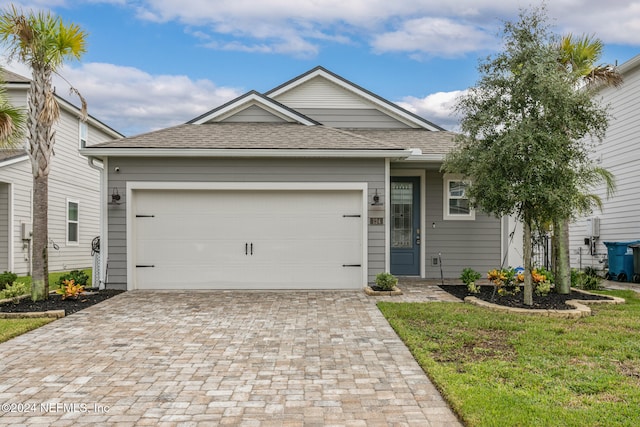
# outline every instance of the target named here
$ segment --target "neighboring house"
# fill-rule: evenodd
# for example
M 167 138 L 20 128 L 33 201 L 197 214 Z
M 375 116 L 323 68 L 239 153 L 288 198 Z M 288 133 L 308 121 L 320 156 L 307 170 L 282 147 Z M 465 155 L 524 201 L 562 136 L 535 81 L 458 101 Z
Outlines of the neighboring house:
M 593 156 L 598 165 L 612 173 L 616 180 L 616 193 L 608 199 L 603 185 L 593 191 L 601 198 L 603 204 L 602 212 L 596 209 L 590 217 L 581 219 L 572 224 L 570 231 L 571 242 L 570 249 L 572 267 L 578 268 L 593 267 L 599 270 L 606 269 L 607 249 L 603 242 L 622 242 L 640 240 L 640 199 L 638 195 L 640 187 L 640 153 L 639 146 L 640 124 L 640 54 L 620 66 L 618 70 L 623 76 L 624 80 L 621 87 L 604 87 L 600 92 L 604 104 L 610 106 L 611 119 L 603 142 L 596 144 Z
M 59 271 L 92 267 L 92 240 L 100 234 L 100 171 L 89 165 L 88 159 L 79 153 L 79 147 L 118 138 L 122 135 L 90 116 L 86 123 L 80 121 L 79 109 L 57 96 L 61 109 L 61 118 L 55 126 L 56 141 L 49 180 L 49 271 Z M 0 271 L 11 271 L 21 275 L 31 273 L 31 228 L 33 213 L 33 178 L 31 164 L 25 149 L 0 149 Z M 26 108 L 30 80 L 9 71 L 3 71 L 7 96 L 13 105 Z
M 445 154 L 453 148 L 453 134 L 319 66 L 263 94 L 253 91 L 179 126 L 88 147 L 80 152 L 104 163 L 102 210 L 106 287 L 129 289 L 357 289 L 373 281 L 377 273 L 388 271 L 398 275 L 436 279 L 458 277 L 465 266 L 484 272 L 500 266 L 507 246 L 505 233 L 507 222 L 470 209 L 463 182 L 457 176 L 445 176 L 439 171 Z

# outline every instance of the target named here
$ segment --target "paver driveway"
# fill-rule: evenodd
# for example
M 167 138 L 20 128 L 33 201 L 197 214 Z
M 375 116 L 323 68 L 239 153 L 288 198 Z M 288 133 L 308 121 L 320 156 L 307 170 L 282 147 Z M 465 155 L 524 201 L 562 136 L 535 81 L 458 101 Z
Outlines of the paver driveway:
M 0 424 L 13 425 L 39 423 L 55 426 L 86 424 L 126 425 L 214 425 L 219 424 L 256 426 L 335 425 L 360 426 L 391 425 L 459 425 L 454 415 L 375 306 L 375 300 L 357 292 L 153 292 L 132 291 L 59 320 L 0 345 L 0 405 Z

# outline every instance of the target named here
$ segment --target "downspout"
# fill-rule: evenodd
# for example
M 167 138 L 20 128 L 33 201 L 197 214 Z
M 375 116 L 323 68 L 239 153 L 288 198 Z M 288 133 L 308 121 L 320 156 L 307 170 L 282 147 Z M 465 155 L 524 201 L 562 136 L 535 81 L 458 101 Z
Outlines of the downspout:
M 100 190 L 99 194 L 100 216 L 99 222 L 100 236 L 100 252 L 98 253 L 100 270 L 98 274 L 99 281 L 98 286 L 99 289 L 104 289 L 105 287 L 104 279 L 105 275 L 105 259 L 104 255 L 106 247 L 105 219 L 106 221 L 105 212 L 104 197 L 107 197 L 104 193 L 104 185 L 105 181 L 104 170 L 104 164 L 99 161 L 96 163 L 96 157 L 87 157 L 88 164 L 91 168 L 100 171 Z

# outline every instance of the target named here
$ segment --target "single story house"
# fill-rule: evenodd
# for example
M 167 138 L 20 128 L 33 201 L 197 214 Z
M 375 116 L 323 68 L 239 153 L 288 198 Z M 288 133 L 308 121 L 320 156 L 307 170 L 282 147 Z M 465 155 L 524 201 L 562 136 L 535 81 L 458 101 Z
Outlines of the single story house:
M 49 271 L 60 271 L 93 267 L 92 243 L 100 234 L 100 172 L 97 166 L 79 153 L 81 147 L 123 137 L 119 133 L 90 115 L 86 122 L 80 121 L 80 109 L 57 95 L 56 99 L 60 107 L 60 120 L 55 124 L 56 140 L 49 179 L 49 210 L 48 217 L 49 239 Z M 31 227 L 33 215 L 33 179 L 31 163 L 24 147 L 0 148 L 0 271 L 10 271 L 20 275 L 31 274 Z M 30 79 L 3 69 L 4 85 L 9 102 L 17 107 L 27 108 Z
M 592 192 L 601 198 L 603 205 L 602 210 L 595 209 L 592 215 L 577 220 L 570 226 L 570 252 L 572 268 L 580 268 L 591 267 L 607 273 L 608 252 L 604 242 L 626 242 L 640 240 L 640 199 L 637 192 L 640 187 L 640 153 L 639 147 L 640 121 L 640 54 L 619 66 L 618 71 L 623 75 L 623 84 L 619 87 L 603 87 L 599 92 L 603 104 L 609 106 L 611 117 L 606 134 L 602 142 L 597 143 L 591 157 L 601 167 L 612 173 L 616 180 L 616 192 L 609 198 L 603 184 Z M 619 269 L 613 274 L 616 278 L 623 271 Z M 626 280 L 630 280 L 633 275 L 625 273 Z
M 86 147 L 80 153 L 103 163 L 102 197 L 104 280 L 107 287 L 130 289 L 358 289 L 373 281 L 377 273 L 388 271 L 397 275 L 436 279 L 458 277 L 465 266 L 483 272 L 499 266 L 508 249 L 506 221 L 470 209 L 461 177 L 444 175 L 439 171 L 445 155 L 453 147 L 455 135 L 324 68 L 317 67 L 265 93 L 250 92 L 178 126 Z

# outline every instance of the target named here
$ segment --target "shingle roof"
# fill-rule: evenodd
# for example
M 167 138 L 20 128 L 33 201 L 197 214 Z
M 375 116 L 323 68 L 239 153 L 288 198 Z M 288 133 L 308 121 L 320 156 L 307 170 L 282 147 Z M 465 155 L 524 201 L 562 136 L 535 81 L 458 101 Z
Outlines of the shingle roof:
M 421 150 L 423 154 L 448 154 L 455 146 L 455 141 L 456 133 L 445 131 L 431 131 L 423 129 L 348 129 L 352 132 L 363 136 L 370 139 L 381 141 L 407 149 L 417 148 Z
M 121 148 L 204 149 L 298 149 L 321 150 L 402 150 L 408 147 L 395 142 L 373 139 L 347 131 L 319 125 L 311 126 L 296 124 L 256 123 L 215 123 L 211 124 L 185 124 L 140 135 L 94 145 L 86 148 Z
M 22 149 L 0 149 L 0 162 L 23 156 L 26 156 L 27 154 L 26 150 Z
M 10 83 L 30 83 L 31 80 L 28 78 L 23 76 L 4 69 L 0 71 L 0 75 L 5 82 Z

